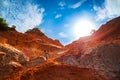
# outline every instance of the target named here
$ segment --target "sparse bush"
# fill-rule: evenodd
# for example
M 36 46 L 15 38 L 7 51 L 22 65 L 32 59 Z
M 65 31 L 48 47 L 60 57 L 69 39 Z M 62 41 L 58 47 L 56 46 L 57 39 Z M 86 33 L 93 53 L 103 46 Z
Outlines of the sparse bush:
M 15 29 L 16 27 L 14 24 L 11 28 Z
M 35 27 L 32 29 L 28 29 L 26 32 L 26 33 L 36 31 L 34 30 L 38 30 L 41 31 L 39 27 Z
M 35 31 L 33 30 L 37 30 L 41 31 L 39 27 L 35 27 L 31 30 Z
M 10 29 L 8 26 L 9 25 L 5 22 L 7 21 L 2 18 L 0 18 L 0 31 L 6 31 Z
M 25 32 L 27 33 L 32 31 L 32 29 L 29 29 Z
M 11 27 L 10 28 L 6 22 L 7 21 L 2 18 L 0 18 L 0 31 L 5 31 L 12 30 L 16 31 L 15 27 L 16 29 L 16 26 L 14 25 Z
M 15 25 L 11 25 L 13 26 L 9 29 L 12 30 L 16 31 L 16 26 Z

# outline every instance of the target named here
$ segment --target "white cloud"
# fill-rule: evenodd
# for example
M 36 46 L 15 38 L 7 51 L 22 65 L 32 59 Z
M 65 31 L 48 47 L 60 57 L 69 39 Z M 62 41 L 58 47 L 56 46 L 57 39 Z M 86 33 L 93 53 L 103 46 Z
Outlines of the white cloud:
M 57 4 L 59 5 L 61 10 L 65 9 L 66 3 L 63 1 L 61 1 Z
M 16 22 L 16 26 L 21 27 L 21 28 L 17 30 L 24 32 L 26 31 L 26 30 L 34 28 L 34 27 L 39 25 L 40 24 L 41 24 L 44 10 L 43 8 L 39 9 L 38 10 L 37 5 L 32 5 L 30 4 L 26 6 L 26 11 L 28 11 L 28 13 L 24 14 L 20 14 L 22 13 L 18 14 L 19 18 L 19 20 L 24 20 L 23 21 L 25 22 L 21 23 L 22 22 L 20 21 L 20 23 L 17 24 Z M 22 27 L 23 26 L 25 27 Z
M 75 9 L 80 7 L 86 0 L 81 0 L 81 1 L 74 4 L 68 7 L 71 8 Z
M 62 15 L 61 14 L 57 14 L 55 17 L 56 19 L 62 17 Z
M 58 5 L 62 7 L 63 7 L 67 4 L 65 2 L 61 1 L 61 3 L 60 1 Z
M 120 0 L 105 0 L 104 5 L 105 6 L 99 7 L 94 5 L 93 9 L 96 11 L 97 16 L 97 20 L 103 20 L 107 18 L 113 18 L 119 16 L 120 16 Z
M 40 25 L 42 23 L 43 13 L 45 10 L 44 8 L 38 8 L 38 5 L 34 4 L 32 4 L 29 2 L 25 3 L 25 1 L 23 6 L 22 3 L 23 5 L 23 1 L 20 1 L 8 0 L 9 3 L 10 4 L 5 7 L 3 6 L 2 9 L 2 17 L 6 19 L 7 23 L 11 26 L 12 25 L 16 25 L 16 29 L 20 32 L 25 32 L 26 30 L 34 28 L 36 26 Z M 6 1 L 3 5 L 6 5 L 7 3 Z
M 107 16 L 107 12 L 105 8 L 103 9 L 100 7 L 95 6 L 93 7 L 96 12 L 97 16 L 96 20 L 97 18 L 97 21 L 105 19 Z
M 67 36 L 64 32 L 60 32 L 59 35 L 61 38 L 66 38 Z

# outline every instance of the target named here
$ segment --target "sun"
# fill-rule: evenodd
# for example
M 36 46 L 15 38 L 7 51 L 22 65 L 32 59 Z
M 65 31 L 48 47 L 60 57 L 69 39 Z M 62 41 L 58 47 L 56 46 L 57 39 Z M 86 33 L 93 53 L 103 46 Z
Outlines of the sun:
M 76 38 L 77 39 L 81 37 L 90 35 L 92 30 L 95 29 L 94 26 L 94 24 L 89 20 L 85 19 L 81 19 L 77 21 L 76 21 L 74 25 L 73 31 L 74 35 Z

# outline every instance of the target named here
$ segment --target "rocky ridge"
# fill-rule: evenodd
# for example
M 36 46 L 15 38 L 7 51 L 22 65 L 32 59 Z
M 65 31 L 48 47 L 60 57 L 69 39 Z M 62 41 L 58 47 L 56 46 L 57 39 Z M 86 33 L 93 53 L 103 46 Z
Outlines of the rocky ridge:
M 38 29 L 34 29 L 30 31 L 25 33 L 20 33 L 14 30 L 4 31 L 0 31 L 0 36 L 1 40 L 0 42 L 3 43 L 9 44 L 19 50 L 25 54 L 23 55 L 25 55 L 31 59 L 37 58 L 39 56 L 45 56 L 44 51 L 46 50 L 48 53 L 59 50 L 64 46 L 57 40 L 53 40 L 50 38 L 49 38 L 43 33 L 39 30 Z M 56 54 L 55 53 L 52 57 L 52 54 L 50 54 L 51 56 L 51 58 L 55 55 L 58 55 Z
M 57 61 L 76 66 L 89 68 L 96 69 L 100 74 L 105 76 L 107 80 L 120 80 L 120 48 L 120 17 L 118 17 L 114 19 L 101 26 L 97 31 L 90 36 L 83 37 L 78 40 L 77 40 L 66 46 L 67 47 L 65 48 L 69 50 L 60 57 L 56 59 Z

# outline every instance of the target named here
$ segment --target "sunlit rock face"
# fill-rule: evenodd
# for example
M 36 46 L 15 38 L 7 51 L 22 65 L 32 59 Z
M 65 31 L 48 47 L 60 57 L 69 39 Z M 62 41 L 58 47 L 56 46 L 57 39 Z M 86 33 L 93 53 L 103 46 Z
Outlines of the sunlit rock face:
M 109 21 L 105 24 L 101 25 L 99 29 L 96 31 L 90 36 L 82 37 L 75 41 L 70 44 L 69 43 L 66 47 L 68 50 L 69 51 L 65 53 L 72 54 L 84 54 L 86 50 L 90 48 L 90 49 L 95 47 L 101 44 L 105 44 L 110 42 L 119 43 L 120 43 L 120 17 L 118 17 L 114 19 Z
M 108 41 L 113 40 L 117 40 L 118 39 L 119 41 L 120 37 L 120 16 L 118 17 L 113 19 L 109 21 L 105 24 L 101 25 L 101 26 L 92 36 L 94 40 L 110 40 Z
M 92 69 L 85 68 L 81 68 L 74 66 L 62 64 L 60 64 L 57 62 L 48 62 L 44 64 L 43 64 L 40 66 L 38 66 L 27 68 L 19 73 L 21 74 L 16 76 L 15 74 L 12 79 L 13 80 L 108 80 L 106 79 L 102 76 L 98 74 L 96 70 Z
M 28 57 L 31 59 L 37 58 L 39 56 L 44 56 L 44 51 L 45 49 L 48 53 L 59 50 L 64 46 L 57 40 L 54 40 L 50 38 L 49 38 L 42 32 L 38 29 L 31 29 L 31 30 L 25 33 L 21 33 L 16 31 L 11 30 L 2 32 L 0 30 L 0 36 L 1 40 L 0 42 L 2 43 L 6 43 L 13 46 L 22 52 Z M 51 54 L 50 54 L 51 56 L 53 55 Z M 56 53 L 55 55 L 57 55 Z
M 50 59 L 55 57 L 58 56 L 57 51 L 61 51 L 63 46 L 59 41 L 60 40 L 54 40 L 50 38 L 49 38 L 42 32 L 37 28 L 34 28 L 25 33 L 21 33 L 14 30 L 0 31 L 0 80 L 6 80 L 8 76 L 10 77 L 14 75 L 16 75 L 16 73 L 23 70 L 28 67 L 33 67 L 38 66 L 43 63 L 46 62 L 46 54 L 48 59 L 49 57 Z

